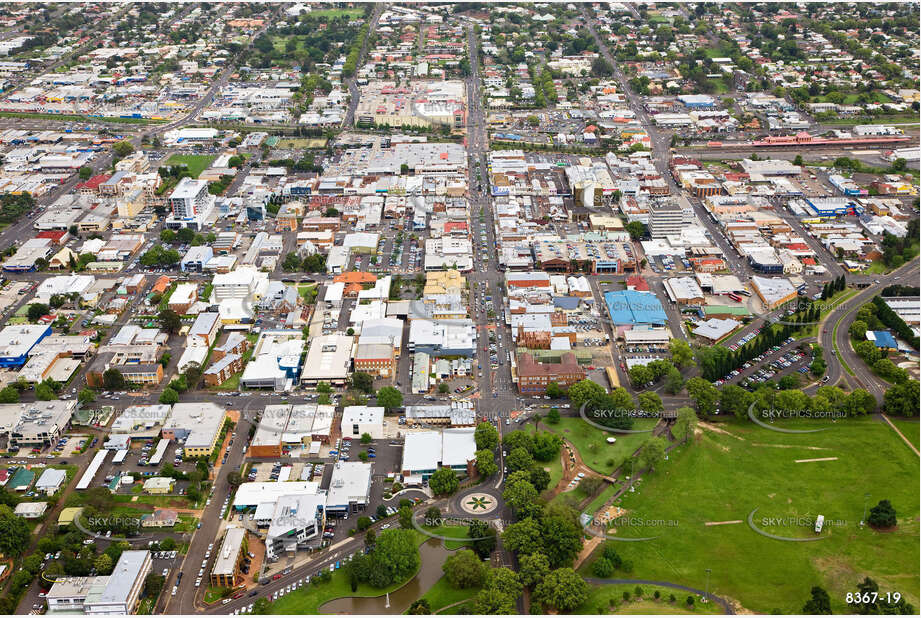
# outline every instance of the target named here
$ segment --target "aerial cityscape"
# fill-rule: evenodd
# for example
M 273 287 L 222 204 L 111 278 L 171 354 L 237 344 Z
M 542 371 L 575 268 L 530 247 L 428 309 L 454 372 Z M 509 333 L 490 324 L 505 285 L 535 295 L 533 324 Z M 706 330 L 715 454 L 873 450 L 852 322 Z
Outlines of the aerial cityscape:
M 0 18 L 0 614 L 151 615 L 918 614 L 921 601 L 919 166 L 921 29 L 918 3 L 770 2 L 300 2 L 3 3 Z

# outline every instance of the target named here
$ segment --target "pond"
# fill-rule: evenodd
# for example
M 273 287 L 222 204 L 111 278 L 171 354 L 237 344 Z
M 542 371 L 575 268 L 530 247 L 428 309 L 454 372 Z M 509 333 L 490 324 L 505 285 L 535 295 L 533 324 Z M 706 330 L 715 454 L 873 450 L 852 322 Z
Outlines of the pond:
M 319 614 L 401 614 L 407 610 L 412 603 L 432 587 L 443 576 L 442 565 L 451 552 L 444 548 L 442 540 L 432 538 L 423 543 L 420 547 L 421 566 L 417 574 L 410 581 L 389 595 L 389 607 L 385 607 L 387 603 L 386 595 L 375 597 L 344 597 L 330 601 L 319 607 Z

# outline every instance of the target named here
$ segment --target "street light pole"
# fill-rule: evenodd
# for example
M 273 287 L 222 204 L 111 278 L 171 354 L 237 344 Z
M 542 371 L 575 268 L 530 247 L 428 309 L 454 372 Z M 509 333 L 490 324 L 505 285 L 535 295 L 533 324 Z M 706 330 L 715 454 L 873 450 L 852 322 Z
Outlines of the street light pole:
M 861 522 L 864 525 L 867 520 L 867 514 L 868 500 L 870 496 L 871 495 L 867 492 L 864 496 L 864 513 Z
M 706 571 L 706 580 L 705 597 L 704 602 L 709 602 L 709 585 L 711 570 L 712 569 L 708 568 L 704 571 Z

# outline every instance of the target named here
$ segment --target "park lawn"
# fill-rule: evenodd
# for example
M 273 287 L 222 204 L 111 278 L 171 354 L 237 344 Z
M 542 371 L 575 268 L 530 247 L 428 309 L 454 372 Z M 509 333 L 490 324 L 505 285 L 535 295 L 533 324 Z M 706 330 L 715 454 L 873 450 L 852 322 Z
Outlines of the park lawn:
M 350 580 L 346 574 L 346 570 L 339 568 L 332 573 L 332 578 L 328 583 L 316 584 L 312 583 L 290 593 L 271 603 L 270 614 L 318 614 L 320 606 L 329 601 L 344 597 L 373 597 L 380 596 L 398 589 L 415 577 L 416 573 L 404 580 L 393 584 L 385 588 L 374 588 L 365 583 L 360 583 L 356 591 L 352 592 Z M 416 531 L 417 540 L 419 545 L 431 538 Z
M 888 417 L 892 424 L 898 428 L 913 445 L 917 448 L 921 447 L 921 426 L 916 418 L 913 420 L 890 416 Z
M 599 510 L 616 492 L 618 488 L 618 485 L 614 485 L 608 484 L 602 492 L 590 503 L 582 511 L 588 514 L 593 514 Z
M 672 588 L 644 585 L 640 585 L 644 595 L 638 599 L 635 594 L 636 585 L 622 584 L 591 585 L 585 603 L 571 613 L 580 615 L 610 613 L 635 614 L 722 614 L 722 606 L 714 602 L 702 603 L 699 597 L 683 590 Z M 688 596 L 694 596 L 694 604 L 688 607 L 686 600 Z M 630 595 L 630 600 L 624 602 L 623 594 L 626 590 Z M 657 589 L 662 597 L 656 601 L 653 595 Z M 673 593 L 677 600 L 673 603 L 668 599 Z
M 479 592 L 480 588 L 476 587 L 463 589 L 454 588 L 448 581 L 446 577 L 443 576 L 427 591 L 420 598 L 426 599 L 429 603 L 430 609 L 434 613 L 447 606 L 473 597 Z
M 874 260 L 868 268 L 863 271 L 866 274 L 884 274 L 892 270 L 881 260 Z
M 444 610 L 444 615 L 470 615 L 475 614 L 475 602 L 472 598 L 471 600 L 446 610 Z M 440 614 L 443 612 L 435 612 Z
M 622 434 L 610 433 L 594 427 L 578 417 L 562 417 L 559 423 L 554 425 L 544 423 L 550 430 L 572 443 L 588 467 L 602 474 L 610 474 L 617 466 L 630 457 L 635 450 L 651 436 L 651 431 L 637 434 Z M 637 419 L 632 430 L 651 429 L 656 425 L 656 419 Z M 610 444 L 606 442 L 607 437 L 616 437 L 616 444 Z
M 747 610 L 766 613 L 778 608 L 782 613 L 799 613 L 814 584 L 829 591 L 833 613 L 848 613 L 843 598 L 865 575 L 874 579 L 884 591 L 899 591 L 907 601 L 918 607 L 919 524 L 918 459 L 889 428 L 872 417 L 831 423 L 818 420 L 789 422 L 784 425 L 801 429 L 824 428 L 828 431 L 808 434 L 781 434 L 739 420 L 720 424 L 720 432 L 700 429 L 694 443 L 674 450 L 655 472 L 645 475 L 636 493 L 626 495 L 618 502 L 632 518 L 676 522 L 674 526 L 634 527 L 617 532 L 622 536 L 658 536 L 652 541 L 617 544 L 620 555 L 634 564 L 629 577 L 665 581 L 705 589 L 707 568 L 713 569 L 709 588 L 714 594 L 737 601 Z M 866 504 L 872 506 L 882 499 L 890 499 L 898 514 L 898 529 L 884 534 L 858 526 Z M 809 543 L 779 541 L 756 534 L 745 522 L 755 508 L 754 522 L 761 530 L 787 537 L 813 537 L 810 520 L 820 513 L 832 524 L 826 526 L 825 539 Z M 806 523 L 770 526 L 763 518 L 802 518 Z M 833 461 L 795 463 L 796 459 L 838 457 Z M 735 521 L 743 523 L 707 526 L 707 522 Z
M 210 155 L 186 155 L 174 154 L 165 161 L 162 166 L 185 165 L 193 178 L 197 178 L 206 169 L 207 169 L 216 158 L 216 156 Z
M 433 535 L 455 539 L 463 539 L 468 537 L 468 527 L 463 525 L 442 525 L 435 527 L 430 527 L 422 526 L 426 531 Z M 442 540 L 446 549 L 451 551 L 461 549 L 466 546 L 467 542 L 459 540 Z
M 308 15 L 310 17 L 314 17 L 326 19 L 334 19 L 342 17 L 345 17 L 349 19 L 358 19 L 363 17 L 364 11 L 360 9 L 335 9 L 331 8 L 329 9 L 312 10 Z

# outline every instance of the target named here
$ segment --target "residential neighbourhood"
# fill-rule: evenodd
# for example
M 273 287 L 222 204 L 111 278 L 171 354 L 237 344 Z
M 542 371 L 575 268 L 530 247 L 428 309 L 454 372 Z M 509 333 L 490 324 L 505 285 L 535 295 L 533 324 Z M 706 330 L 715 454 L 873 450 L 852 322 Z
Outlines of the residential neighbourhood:
M 0 521 L 0 614 L 81 614 L 915 614 L 919 605 L 919 242 L 919 20 L 912 3 L 90 3 L 9 4 L 0 8 Z

